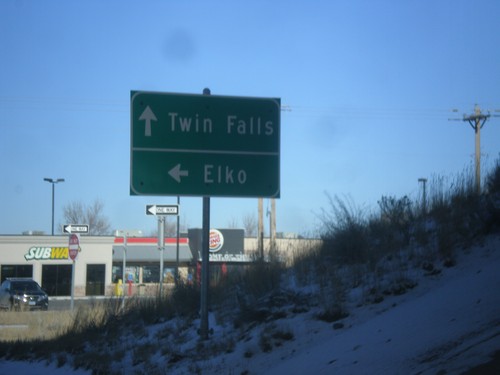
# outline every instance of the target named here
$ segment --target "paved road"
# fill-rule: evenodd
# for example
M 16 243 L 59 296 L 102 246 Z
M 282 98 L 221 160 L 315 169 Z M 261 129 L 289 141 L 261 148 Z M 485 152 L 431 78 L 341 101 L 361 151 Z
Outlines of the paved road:
M 71 297 L 49 297 L 49 310 L 55 311 L 68 310 L 71 308 Z M 87 304 L 88 305 L 93 305 L 101 303 L 108 301 L 112 297 L 79 297 L 74 299 L 74 306 L 75 310 L 79 306 Z

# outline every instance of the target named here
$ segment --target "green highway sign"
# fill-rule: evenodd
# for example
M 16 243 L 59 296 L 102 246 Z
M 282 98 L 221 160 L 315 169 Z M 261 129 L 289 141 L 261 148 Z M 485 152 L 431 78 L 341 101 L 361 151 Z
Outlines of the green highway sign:
M 130 191 L 131 195 L 178 195 L 201 196 L 250 197 L 280 197 L 280 114 L 281 106 L 279 98 L 262 98 L 180 94 L 131 91 L 131 160 Z

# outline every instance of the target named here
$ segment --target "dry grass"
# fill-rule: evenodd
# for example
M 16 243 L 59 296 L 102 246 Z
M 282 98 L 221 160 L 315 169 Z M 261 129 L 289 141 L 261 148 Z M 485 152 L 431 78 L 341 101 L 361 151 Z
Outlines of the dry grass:
M 67 331 L 74 321 L 74 316 L 75 312 L 67 311 L 46 311 L 20 312 L 0 311 L 0 341 L 5 342 L 21 341 L 40 340 L 49 340 L 59 336 Z

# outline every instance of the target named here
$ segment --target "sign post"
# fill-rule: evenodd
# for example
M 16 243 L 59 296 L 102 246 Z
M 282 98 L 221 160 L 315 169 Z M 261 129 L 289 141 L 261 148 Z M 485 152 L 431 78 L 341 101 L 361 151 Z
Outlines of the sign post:
M 77 257 L 80 250 L 80 240 L 78 234 L 72 234 L 69 236 L 68 255 L 72 261 L 72 265 L 71 288 L 71 300 L 70 307 L 72 311 L 74 308 L 74 298 L 75 276 L 75 262 Z
M 158 219 L 158 248 L 160 252 L 160 269 L 159 288 L 159 292 L 160 300 L 163 296 L 163 288 L 164 274 L 163 276 L 164 270 L 164 245 L 165 241 L 164 237 L 165 237 L 164 233 L 165 225 L 165 219 L 163 216 L 159 216 Z
M 210 217 L 210 196 L 204 195 L 202 203 L 202 261 L 201 268 L 200 303 L 200 336 L 202 340 L 207 340 L 209 335 L 208 304 L 209 302 L 208 297 L 210 276 L 209 278 L 209 239 Z M 207 88 L 203 90 L 203 95 L 210 96 L 211 94 L 210 89 Z
M 232 197 L 280 198 L 280 128 L 281 100 L 277 98 L 261 98 L 213 96 L 208 88 L 203 90 L 203 95 L 194 95 L 135 91 L 131 91 L 131 152 L 130 195 L 170 195 L 203 196 L 203 223 L 201 285 L 201 314 L 200 335 L 202 339 L 208 339 L 209 236 L 210 218 L 210 200 L 211 196 Z M 157 206 L 147 208 L 147 214 L 159 215 Z
M 123 237 L 123 248 L 122 271 L 122 310 L 125 306 L 125 298 L 126 278 L 126 274 L 125 270 L 126 266 L 127 248 L 127 237 L 142 237 L 142 230 L 115 230 L 115 237 Z
M 179 284 L 179 247 L 180 227 L 180 217 L 181 216 L 177 215 L 176 230 L 176 258 L 175 279 L 175 285 L 178 286 Z M 180 205 L 180 196 L 177 196 L 177 205 Z

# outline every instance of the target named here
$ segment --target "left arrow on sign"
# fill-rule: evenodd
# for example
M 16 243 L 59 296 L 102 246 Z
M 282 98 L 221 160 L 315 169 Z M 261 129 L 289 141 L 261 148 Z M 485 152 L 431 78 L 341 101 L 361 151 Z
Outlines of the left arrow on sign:
M 157 119 L 155 115 L 149 106 L 147 106 L 139 118 L 139 120 L 145 120 L 145 136 L 150 138 L 151 134 L 151 121 L 157 121 Z
M 189 175 L 189 171 L 187 170 L 181 170 L 181 166 L 182 165 L 178 164 L 168 172 L 171 177 L 179 183 L 181 182 L 181 177 L 186 177 Z
M 72 228 L 71 224 L 69 225 L 64 225 L 63 227 L 63 231 L 67 233 L 71 233 L 72 232 Z
M 63 232 L 66 233 L 80 233 L 87 234 L 89 231 L 89 226 L 85 224 L 65 224 L 67 225 L 63 225 Z
M 150 214 L 155 215 L 156 215 L 157 211 L 156 209 L 156 205 L 151 205 L 153 206 L 147 206 L 147 210 Z

